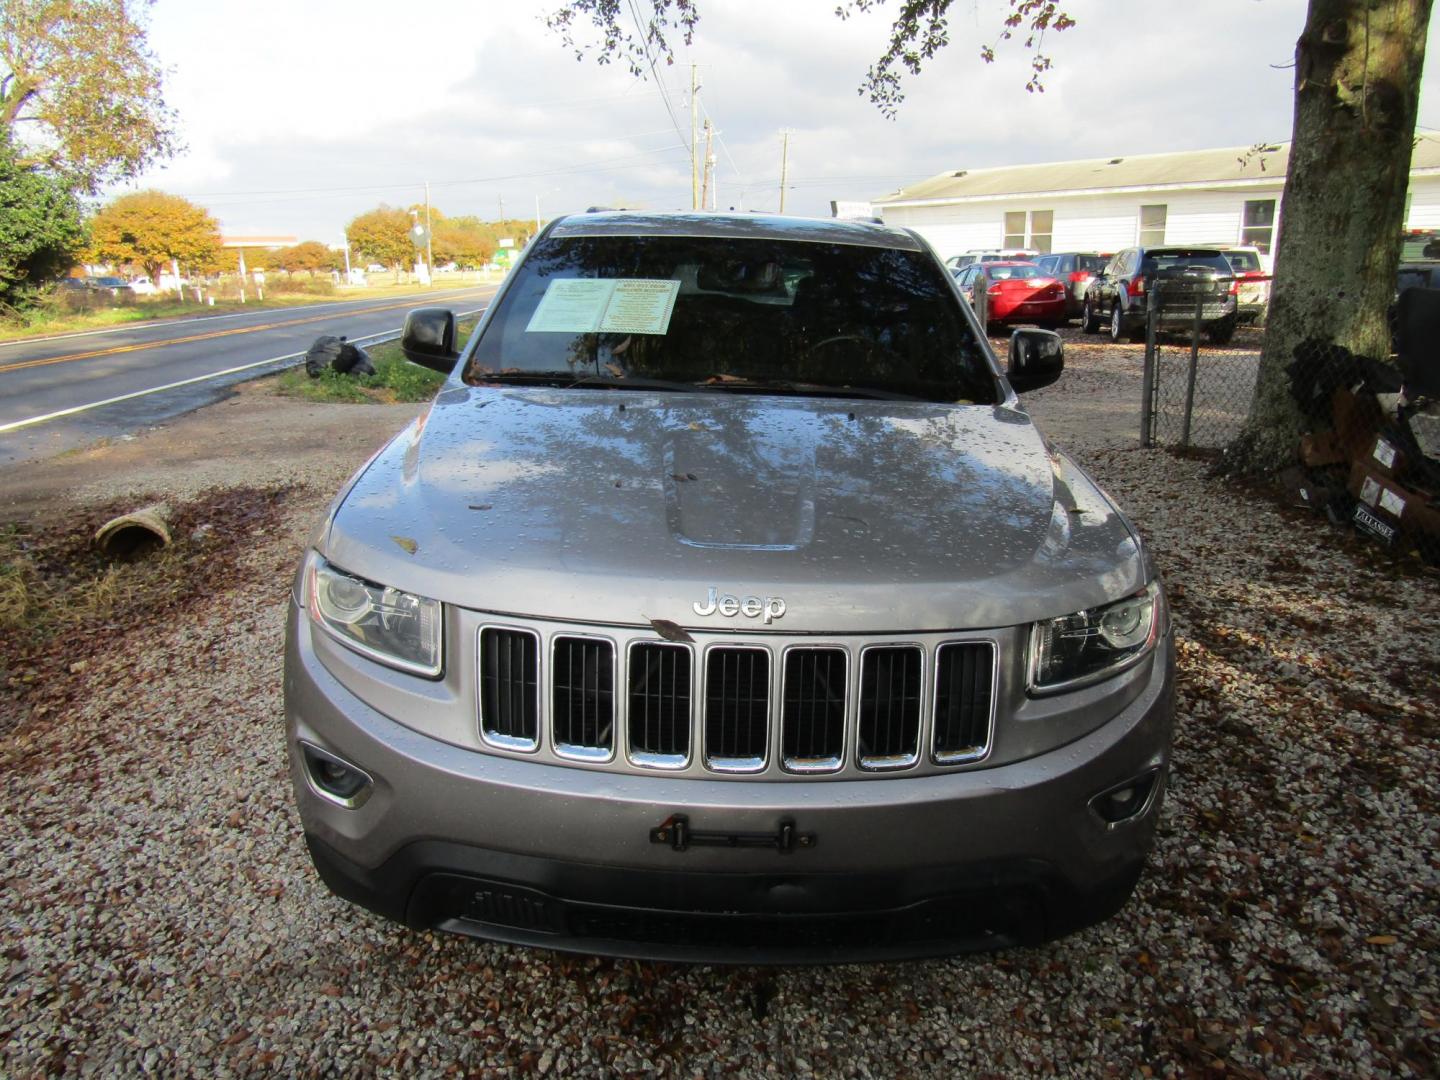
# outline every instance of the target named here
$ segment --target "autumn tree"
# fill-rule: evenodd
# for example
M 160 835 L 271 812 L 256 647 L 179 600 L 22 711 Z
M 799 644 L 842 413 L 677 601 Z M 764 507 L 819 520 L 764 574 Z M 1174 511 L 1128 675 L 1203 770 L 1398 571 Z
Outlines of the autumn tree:
M 1267 325 L 1256 390 L 1245 431 L 1227 452 L 1226 469 L 1236 473 L 1263 473 L 1293 462 L 1305 421 L 1292 398 L 1289 367 L 1301 342 L 1338 345 L 1365 356 L 1384 357 L 1389 352 L 1384 318 L 1394 290 L 1428 25 L 1433 0 L 1309 0 L 1305 24 L 1296 46 L 1294 122 Z M 591 54 L 602 63 L 621 59 L 639 77 L 653 76 L 658 63 L 673 63 L 672 35 L 690 45 L 701 18 L 696 0 L 649 0 L 647 16 L 619 0 L 569 0 L 547 16 L 547 23 L 580 58 Z M 902 99 L 901 73 L 919 74 L 925 62 L 950 43 L 946 15 L 954 0 L 851 0 L 834 9 L 839 18 L 888 6 L 896 14 L 885 49 L 859 86 L 885 114 L 893 116 Z M 1078 25 L 1054 0 L 1008 0 L 1009 9 L 996 38 L 1018 37 L 1031 53 L 1030 92 L 1040 92 L 1051 61 L 1041 51 L 1046 33 Z M 994 60 L 994 45 L 980 46 L 981 59 Z
M 132 263 L 142 266 L 153 280 L 157 280 L 163 267 L 172 260 L 188 266 L 207 266 L 217 259 L 221 241 L 218 225 L 207 211 L 179 196 L 149 190 L 120 196 L 96 213 L 91 223 L 91 252 L 96 260 L 118 263 Z
M 413 220 L 408 211 L 383 205 L 356 217 L 346 226 L 346 235 L 353 249 L 366 259 L 397 268 L 407 265 L 413 258 L 416 250 L 410 232 Z
M 72 264 L 85 236 L 79 204 L 67 184 L 44 170 L 21 164 L 5 132 L 0 131 L 0 312 L 28 306 L 46 281 L 61 276 Z
M 296 245 L 281 249 L 274 254 L 272 261 L 277 268 L 291 273 L 306 272 L 313 278 L 317 271 L 327 271 L 337 268 L 336 253 L 321 242 L 315 241 L 305 241 Z
M 487 226 L 476 217 L 467 215 L 443 219 L 433 225 L 433 250 L 436 261 L 441 264 L 453 262 L 465 267 L 474 267 L 482 265 L 490 260 L 496 247 L 495 240 Z
M 171 156 L 177 148 L 173 115 L 163 100 L 161 67 L 148 47 L 141 12 L 152 0 L 5 0 L 0 5 L 0 126 L 12 134 L 23 165 L 40 165 L 69 178 L 77 187 L 92 194 L 106 183 L 135 176 L 154 161 Z

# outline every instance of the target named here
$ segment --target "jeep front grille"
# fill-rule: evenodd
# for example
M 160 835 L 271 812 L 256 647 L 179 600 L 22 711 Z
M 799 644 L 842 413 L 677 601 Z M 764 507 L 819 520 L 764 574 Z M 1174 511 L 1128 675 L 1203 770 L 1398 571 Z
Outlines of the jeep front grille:
M 1009 630 L 977 640 L 928 632 L 900 642 L 867 637 L 811 644 L 803 636 L 696 634 L 691 642 L 659 641 L 627 628 L 556 626 L 539 621 L 523 626 L 481 625 L 478 632 L 479 735 L 496 752 L 537 754 L 541 760 L 628 770 L 663 769 L 686 775 L 762 775 L 771 780 L 804 775 L 858 778 L 888 771 L 929 772 L 979 763 L 992 753 L 1001 642 L 1023 646 L 1019 633 Z
M 573 637 L 556 637 L 552 644 L 552 727 L 556 751 L 563 756 L 592 760 L 604 760 L 612 755 L 614 744 L 614 646 L 607 640 Z
M 538 636 L 531 632 L 499 628 L 487 628 L 481 631 L 479 668 L 481 733 L 487 742 L 506 749 L 533 750 L 538 746 L 539 719 Z
M 994 646 L 988 642 L 946 643 L 937 650 L 933 750 L 936 761 L 951 763 L 975 760 L 985 755 L 989 743 L 994 657 Z
M 830 771 L 839 768 L 843 761 L 848 669 L 846 650 L 833 648 L 794 648 L 787 652 L 785 658 L 783 716 L 783 764 L 787 770 L 798 772 Z
M 661 768 L 682 768 L 688 761 L 691 717 L 691 652 L 686 646 L 652 642 L 636 642 L 630 648 L 628 697 L 629 743 L 631 757 L 636 763 Z
M 862 650 L 857 736 L 859 760 L 862 767 L 873 769 L 903 768 L 913 764 L 918 758 L 921 706 L 923 653 L 917 646 L 879 646 Z
M 723 647 L 709 650 L 706 655 L 705 726 L 705 756 L 708 767 L 721 771 L 747 772 L 762 769 L 766 760 L 769 723 L 770 678 L 769 651 L 763 648 Z

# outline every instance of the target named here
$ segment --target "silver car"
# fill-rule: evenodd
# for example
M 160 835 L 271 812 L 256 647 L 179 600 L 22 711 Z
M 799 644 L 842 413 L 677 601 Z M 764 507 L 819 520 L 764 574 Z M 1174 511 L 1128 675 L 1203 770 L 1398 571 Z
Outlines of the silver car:
M 1173 648 L 1163 591 L 1136 530 L 1084 471 L 1038 432 L 1015 393 L 1054 382 L 1064 366 L 1060 338 L 1044 330 L 1016 330 L 1003 371 L 940 259 L 913 233 L 884 225 L 757 216 L 609 212 L 562 217 L 538 235 L 458 355 L 452 314 L 433 308 L 411 313 L 402 343 L 410 359 L 450 373 L 432 406 L 365 465 L 335 501 L 299 568 L 289 615 L 284 691 L 294 788 L 312 859 L 332 891 L 402 923 L 509 942 L 617 956 L 732 962 L 810 962 L 914 957 L 1045 940 L 1110 916 L 1130 895 L 1153 837 L 1166 775 L 1173 717 Z

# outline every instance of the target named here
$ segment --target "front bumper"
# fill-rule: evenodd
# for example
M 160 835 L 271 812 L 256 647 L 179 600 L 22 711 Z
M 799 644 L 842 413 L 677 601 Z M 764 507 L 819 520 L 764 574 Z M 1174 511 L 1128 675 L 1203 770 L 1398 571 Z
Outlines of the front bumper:
M 286 655 L 285 693 L 292 778 L 309 849 L 323 880 L 339 895 L 415 928 L 438 928 L 503 941 L 601 954 L 661 959 L 757 963 L 896 959 L 1046 940 L 1105 918 L 1126 901 L 1154 835 L 1173 723 L 1173 650 L 1168 637 L 1154 656 L 1145 689 L 1110 722 L 1060 748 L 1016 764 L 950 774 L 838 782 L 746 782 L 593 772 L 483 754 L 423 736 L 361 703 L 328 672 L 312 651 L 309 622 L 292 606 Z M 771 834 L 786 820 L 815 840 L 796 850 L 714 846 L 680 849 L 652 840 L 652 832 L 681 813 L 698 829 L 738 834 Z M 321 797 L 312 785 L 299 748 L 302 740 L 359 766 L 375 779 L 371 795 L 352 810 Z M 1138 814 L 1108 826 L 1088 804 L 1098 794 L 1147 773 L 1156 781 Z

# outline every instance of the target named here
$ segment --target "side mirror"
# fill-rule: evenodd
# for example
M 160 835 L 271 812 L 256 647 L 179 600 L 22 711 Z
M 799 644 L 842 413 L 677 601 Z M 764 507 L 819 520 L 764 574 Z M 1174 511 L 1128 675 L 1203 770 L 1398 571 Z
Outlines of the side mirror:
M 453 312 L 447 309 L 432 307 L 413 310 L 407 315 L 400 343 L 402 351 L 408 361 L 448 375 L 453 369 L 459 353 L 455 350 L 456 322 Z
M 1023 393 L 1052 384 L 1061 376 L 1064 367 L 1063 342 L 1056 332 L 1035 328 L 1019 328 L 1012 333 L 1006 378 L 1017 393 Z

